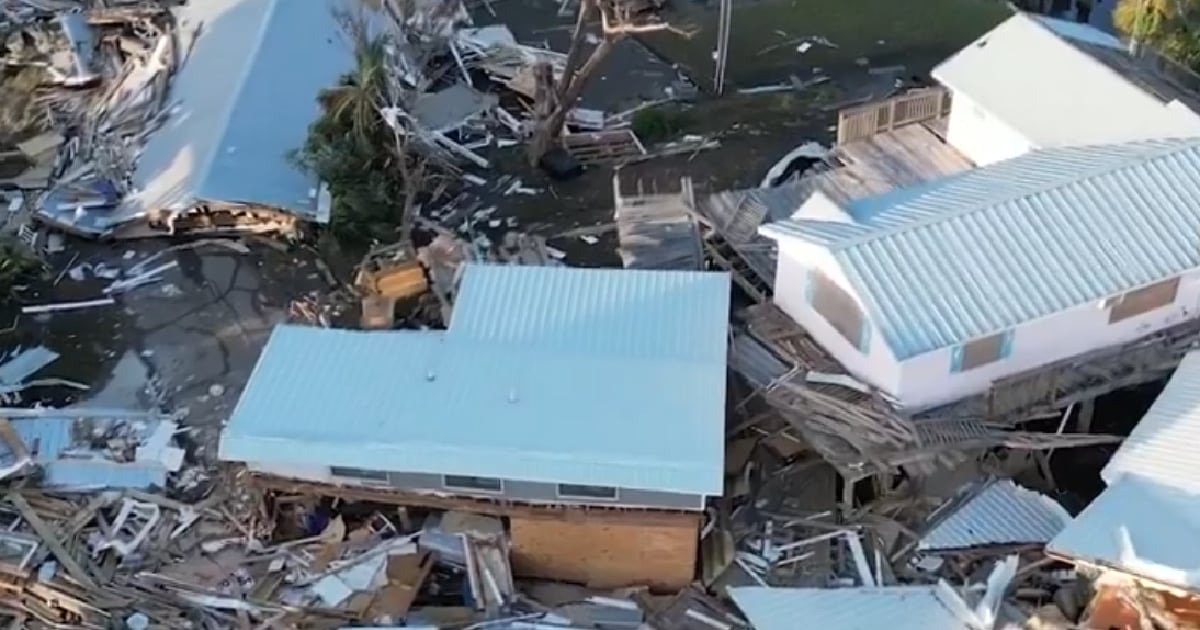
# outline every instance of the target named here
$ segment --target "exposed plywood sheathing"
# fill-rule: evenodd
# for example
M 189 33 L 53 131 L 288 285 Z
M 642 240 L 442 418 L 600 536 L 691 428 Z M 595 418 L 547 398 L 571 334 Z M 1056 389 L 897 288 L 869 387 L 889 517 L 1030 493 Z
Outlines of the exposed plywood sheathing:
M 510 519 L 514 573 L 518 576 L 578 582 L 598 589 L 635 585 L 646 585 L 672 591 L 686 586 L 693 580 L 698 549 L 699 517 L 695 515 L 647 514 L 620 520 L 597 521 L 591 520 L 573 522 L 558 518 L 519 516 Z

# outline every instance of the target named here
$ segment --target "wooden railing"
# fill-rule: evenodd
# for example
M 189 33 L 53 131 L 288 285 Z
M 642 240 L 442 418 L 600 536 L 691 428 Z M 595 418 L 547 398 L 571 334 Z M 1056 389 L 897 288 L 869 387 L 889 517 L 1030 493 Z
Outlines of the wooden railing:
M 916 89 L 889 99 L 839 111 L 837 143 L 842 144 L 889 131 L 905 125 L 943 118 L 949 114 L 951 99 L 949 90 L 941 87 Z

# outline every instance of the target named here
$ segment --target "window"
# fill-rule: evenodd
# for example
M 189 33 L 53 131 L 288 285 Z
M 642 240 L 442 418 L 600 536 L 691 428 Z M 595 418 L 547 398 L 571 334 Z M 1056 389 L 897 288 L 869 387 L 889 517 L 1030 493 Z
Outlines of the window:
M 1138 289 L 1129 292 L 1111 301 L 1109 313 L 1109 324 L 1116 323 L 1124 320 L 1174 303 L 1177 294 L 1179 278 L 1172 278 Z
M 570 498 L 612 500 L 618 499 L 618 490 L 614 487 L 587 485 L 565 484 L 558 484 L 557 489 L 558 498 Z
M 814 310 L 828 322 L 853 346 L 864 352 L 869 352 L 868 330 L 863 314 L 855 300 L 844 290 L 820 271 L 809 271 L 807 287 L 809 292 L 808 299 Z
M 445 475 L 443 478 L 443 486 L 448 489 L 463 490 L 478 492 L 489 492 L 498 493 L 503 491 L 503 481 L 495 478 L 471 476 Z
M 362 481 L 379 482 L 388 483 L 388 476 L 387 472 L 362 469 L 350 467 L 330 467 L 331 474 L 336 477 L 350 478 Z
M 974 340 L 953 349 L 951 361 L 951 372 L 962 372 L 986 365 L 1008 357 L 1011 349 L 1012 330 Z

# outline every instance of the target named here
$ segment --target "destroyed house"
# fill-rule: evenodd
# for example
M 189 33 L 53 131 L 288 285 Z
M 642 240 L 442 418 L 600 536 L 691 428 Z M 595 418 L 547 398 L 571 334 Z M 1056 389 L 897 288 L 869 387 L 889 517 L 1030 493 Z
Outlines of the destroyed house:
M 1200 528 L 1200 412 L 1200 351 L 1193 351 L 1184 358 L 1154 403 L 1100 473 L 1107 488 L 1048 544 L 1047 554 L 1082 567 L 1112 573 L 1127 581 L 1136 580 L 1153 589 L 1183 594 L 1192 599 L 1200 597 L 1200 553 L 1194 541 Z
M 952 94 L 946 141 L 976 164 L 985 165 L 1043 148 L 1115 143 L 1147 139 L 1200 136 L 1200 99 L 1200 77 L 1145 50 L 1134 56 L 1117 37 L 1083 24 L 1019 12 L 933 69 L 932 76 Z
M 355 64 L 350 45 L 343 37 L 334 9 L 355 4 L 345 0 L 207 0 L 178 7 L 180 65 L 170 83 L 162 125 L 150 133 L 136 160 L 129 192 L 116 208 L 92 208 L 88 203 L 51 199 L 44 211 L 46 220 L 84 234 L 106 234 L 134 221 L 148 220 L 159 228 L 229 231 L 264 225 L 281 227 L 298 221 L 328 222 L 328 199 L 321 186 L 295 164 L 288 154 L 304 146 L 310 125 L 320 116 L 319 93 L 334 86 Z M 147 98 L 134 92 L 127 99 Z
M 729 279 L 725 274 L 471 265 L 466 270 L 447 331 L 353 331 L 281 326 L 272 335 L 221 439 L 221 459 L 245 462 L 255 471 L 304 480 L 540 504 L 581 504 L 616 507 L 699 511 L 706 497 L 721 495 Z
M 731 280 L 723 273 L 467 265 L 446 331 L 360 331 L 281 326 L 273 332 L 220 439 L 219 458 L 246 464 L 262 487 L 427 508 L 486 513 L 508 517 L 517 575 L 580 582 L 601 588 L 641 584 L 680 589 L 693 579 L 700 522 L 706 498 L 723 494 L 726 360 Z
M 1003 162 L 872 197 L 848 201 L 820 187 L 793 217 L 761 226 L 760 233 L 779 242 L 779 254 L 774 301 L 852 374 L 894 398 L 904 409 L 921 410 L 985 392 L 997 380 L 1095 350 L 1118 346 L 1196 317 L 1200 256 L 1193 239 L 1200 230 L 1200 139 L 1172 139 L 1087 147 L 1043 149 Z

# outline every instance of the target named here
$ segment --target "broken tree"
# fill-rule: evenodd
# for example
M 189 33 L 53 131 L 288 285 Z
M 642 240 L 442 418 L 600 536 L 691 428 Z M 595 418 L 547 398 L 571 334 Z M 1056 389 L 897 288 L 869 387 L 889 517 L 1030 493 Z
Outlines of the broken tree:
M 532 136 L 527 146 L 529 162 L 534 166 L 551 150 L 561 134 L 568 115 L 589 81 L 615 46 L 628 35 L 668 30 L 686 37 L 692 33 L 672 27 L 669 23 L 661 21 L 653 14 L 654 4 L 635 0 L 579 0 L 576 22 L 562 75 L 557 77 L 549 63 L 541 63 L 535 69 L 536 90 Z M 600 25 L 600 40 L 583 62 L 588 35 L 588 26 L 598 14 Z

